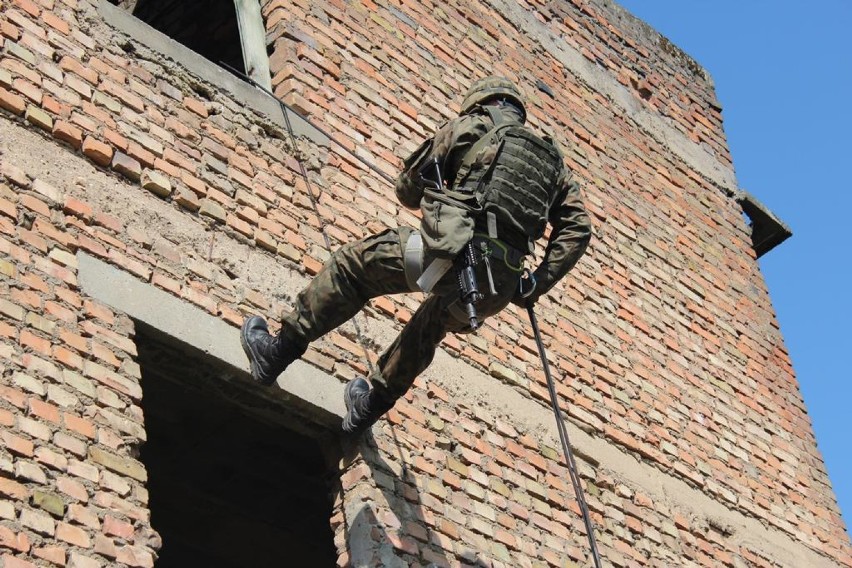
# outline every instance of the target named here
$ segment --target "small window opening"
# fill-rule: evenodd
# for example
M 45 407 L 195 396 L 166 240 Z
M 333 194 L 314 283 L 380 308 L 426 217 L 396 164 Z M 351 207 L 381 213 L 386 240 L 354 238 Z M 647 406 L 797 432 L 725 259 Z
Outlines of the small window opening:
M 129 11 L 136 17 L 202 56 L 215 63 L 223 62 L 242 73 L 246 73 L 235 4 L 233 0 L 122 0 L 112 1 L 118 5 Z
M 307 433 L 304 420 L 288 416 L 286 408 L 252 385 L 226 380 L 202 356 L 165 342 L 156 332 L 137 322 L 137 346 L 142 377 L 143 407 L 147 440 L 141 449 L 141 458 L 147 469 L 151 523 L 163 540 L 155 568 L 184 568 L 191 565 L 225 568 L 300 566 L 334 566 L 337 557 L 330 525 L 332 510 L 332 492 L 337 483 L 336 460 L 340 458 L 336 445 Z

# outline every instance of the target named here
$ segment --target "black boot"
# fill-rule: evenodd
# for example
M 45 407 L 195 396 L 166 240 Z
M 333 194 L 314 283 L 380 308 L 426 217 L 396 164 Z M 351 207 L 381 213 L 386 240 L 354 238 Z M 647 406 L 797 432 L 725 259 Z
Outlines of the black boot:
M 255 381 L 263 385 L 271 385 L 284 370 L 304 353 L 305 349 L 300 348 L 280 335 L 276 337 L 270 334 L 265 320 L 257 315 L 247 319 L 244 323 L 241 330 L 241 344 L 251 364 L 251 373 Z
M 370 427 L 384 414 L 393 407 L 394 402 L 386 400 L 377 393 L 375 388 L 371 389 L 369 383 L 364 379 L 359 377 L 351 381 L 346 385 L 344 393 L 344 400 L 347 410 L 342 426 L 343 431 L 348 434 L 359 434 Z

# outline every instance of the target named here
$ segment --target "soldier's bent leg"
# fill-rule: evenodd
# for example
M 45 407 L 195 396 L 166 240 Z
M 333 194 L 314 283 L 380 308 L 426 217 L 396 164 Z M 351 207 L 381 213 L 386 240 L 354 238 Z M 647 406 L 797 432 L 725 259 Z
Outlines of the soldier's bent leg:
M 357 379 L 346 386 L 345 399 L 348 411 L 343 424 L 344 431 L 357 433 L 366 429 L 393 406 L 396 400 L 405 394 L 418 376 L 431 364 L 438 346 L 448 332 L 472 332 L 465 310 L 458 305 L 458 293 L 454 279 L 451 274 L 438 288 L 442 291 L 428 297 L 415 313 L 393 343 L 380 357 L 377 368 L 371 377 L 372 390 L 364 379 Z M 517 288 L 518 273 L 504 264 L 493 266 L 493 276 L 497 290 L 497 295 L 489 295 L 476 305 L 481 320 L 496 314 L 508 305 Z M 480 286 L 484 289 L 484 274 L 480 279 Z
M 408 228 L 399 228 L 386 231 L 346 245 L 334 253 L 320 272 L 297 297 L 295 309 L 283 316 L 281 334 L 272 337 L 263 318 L 257 316 L 247 319 L 242 328 L 241 342 L 251 364 L 252 377 L 265 386 L 273 383 L 281 372 L 304 353 L 309 343 L 353 317 L 369 299 L 381 295 L 410 291 L 404 273 L 403 249 L 411 232 Z
M 386 231 L 346 245 L 337 250 L 313 279 L 298 295 L 293 310 L 282 317 L 282 333 L 290 340 L 304 346 L 329 332 L 356 315 L 372 297 L 410 291 L 405 277 L 403 252 L 410 230 L 405 227 Z
M 348 411 L 343 423 L 343 430 L 348 433 L 359 433 L 367 429 L 392 407 L 397 399 L 404 395 L 419 374 L 427 368 L 433 359 L 437 346 L 446 335 L 449 315 L 445 307 L 448 300 L 433 294 L 424 301 L 390 347 L 388 347 L 379 359 L 377 368 L 371 377 L 372 389 L 364 379 L 356 379 L 347 385 L 345 393 L 345 401 Z

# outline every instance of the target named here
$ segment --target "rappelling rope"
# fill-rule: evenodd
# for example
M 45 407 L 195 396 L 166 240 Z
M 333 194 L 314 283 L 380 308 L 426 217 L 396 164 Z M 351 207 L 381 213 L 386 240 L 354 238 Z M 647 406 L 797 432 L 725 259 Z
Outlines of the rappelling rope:
M 294 113 L 310 124 L 328 139 L 334 142 L 341 148 L 373 170 L 389 183 L 393 184 L 393 179 L 373 165 L 350 151 L 325 132 L 303 117 L 281 100 L 272 92 L 247 75 L 225 63 L 219 63 L 268 95 L 278 102 L 284 116 L 286 126 L 295 157 L 300 169 L 300 173 L 305 183 L 310 202 L 314 213 L 322 224 L 321 232 L 326 250 L 331 254 L 332 250 L 331 242 L 326 229 L 326 223 L 322 223 L 323 219 L 318 207 L 318 202 L 311 183 L 299 149 L 289 114 Z M 366 341 L 357 320 L 351 319 L 359 344 L 362 348 L 367 367 L 370 374 L 374 373 L 374 367 L 370 359 Z

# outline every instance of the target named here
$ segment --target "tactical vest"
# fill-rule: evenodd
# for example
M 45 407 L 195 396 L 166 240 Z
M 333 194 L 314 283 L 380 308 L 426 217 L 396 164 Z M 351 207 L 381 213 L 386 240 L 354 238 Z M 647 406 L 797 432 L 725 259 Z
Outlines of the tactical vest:
M 550 207 L 558 189 L 557 184 L 563 169 L 562 158 L 555 145 L 539 137 L 520 122 L 506 118 L 504 113 L 491 106 L 484 106 L 496 125 L 470 148 L 463 158 L 455 186 L 473 192 L 483 211 L 477 222 L 492 233 L 495 219 L 498 238 L 518 249 L 533 252 L 534 242 L 544 235 Z M 493 152 L 490 162 L 482 160 Z

